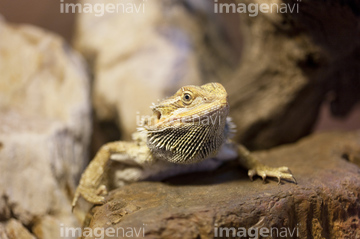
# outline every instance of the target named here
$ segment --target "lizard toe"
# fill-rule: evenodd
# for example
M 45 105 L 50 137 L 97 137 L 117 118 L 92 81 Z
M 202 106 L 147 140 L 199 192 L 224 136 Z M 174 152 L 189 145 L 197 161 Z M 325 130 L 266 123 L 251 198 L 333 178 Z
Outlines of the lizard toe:
M 278 184 L 281 184 L 281 181 L 284 180 L 290 181 L 296 184 L 297 184 L 297 182 L 293 175 L 288 167 L 271 168 L 271 167 L 264 166 L 262 165 L 249 170 L 249 176 L 251 171 L 252 175 L 252 176 L 256 175 L 260 176 L 265 182 L 266 177 L 268 177 L 277 178 L 278 182 Z

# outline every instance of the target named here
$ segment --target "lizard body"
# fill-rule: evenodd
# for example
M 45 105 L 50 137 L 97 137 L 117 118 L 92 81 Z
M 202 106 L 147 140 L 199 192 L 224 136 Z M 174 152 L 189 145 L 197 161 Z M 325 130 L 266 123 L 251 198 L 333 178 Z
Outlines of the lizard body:
M 195 171 L 203 169 L 213 169 L 219 166 L 221 161 L 233 158 L 238 158 L 240 164 L 249 170 L 248 174 L 251 179 L 255 175 L 261 176 L 264 181 L 267 176 L 278 178 L 279 184 L 282 179 L 290 180 L 296 183 L 295 179 L 287 167 L 273 168 L 264 165 L 257 161 L 246 148 L 231 141 L 231 137 L 234 127 L 228 115 L 229 111 L 228 97 L 225 89 L 220 83 L 210 83 L 200 86 L 185 86 L 180 89 L 172 96 L 152 106 L 153 115 L 144 120 L 144 126 L 138 129 L 133 135 L 133 142 L 127 142 L 117 141 L 106 144 L 100 149 L 83 174 L 73 199 L 72 206 L 74 208 L 79 197 L 82 196 L 88 201 L 95 204 L 101 204 L 105 202 L 109 180 L 108 174 L 112 160 L 118 161 L 121 165 L 120 169 L 115 170 L 116 177 L 121 181 L 118 186 L 126 182 L 143 180 L 151 178 L 160 178 L 184 172 Z

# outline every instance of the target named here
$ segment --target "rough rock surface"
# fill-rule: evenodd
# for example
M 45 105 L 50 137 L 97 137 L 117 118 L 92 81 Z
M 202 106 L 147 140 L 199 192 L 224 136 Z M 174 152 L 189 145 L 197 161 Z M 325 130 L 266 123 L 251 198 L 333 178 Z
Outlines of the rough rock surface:
M 135 131 L 137 120 L 137 110 L 141 115 L 149 113 L 150 102 L 173 94 L 178 87 L 189 83 L 196 84 L 212 81 L 221 82 L 228 91 L 232 117 L 238 128 L 236 140 L 253 149 L 260 148 L 269 148 L 273 146 L 294 141 L 310 133 L 318 115 L 320 104 L 327 99 L 331 100 L 333 114 L 339 116 L 346 115 L 359 100 L 360 83 L 358 79 L 360 62 L 357 56 L 360 48 L 358 21 L 359 4 L 355 1 L 347 1 L 331 0 L 326 3 L 307 0 L 271 1 L 276 4 L 287 4 L 297 11 L 293 13 L 260 13 L 255 18 L 246 13 L 214 13 L 215 2 L 206 0 L 184 0 L 174 1 L 170 0 L 148 1 L 135 0 L 126 2 L 130 4 L 144 4 L 144 12 L 133 14 L 107 14 L 100 18 L 92 14 L 83 14 L 79 16 L 75 45 L 86 57 L 93 67 L 94 75 L 94 104 L 97 117 L 102 122 L 117 122 L 124 139 L 129 139 L 131 133 Z M 263 3 L 257 0 L 235 1 L 225 0 L 217 3 L 237 4 L 235 3 L 256 4 Z M 91 0 L 82 0 L 82 4 L 92 2 Z M 109 0 L 104 3 L 118 2 Z
M 348 1 L 330 0 L 325 2 L 316 2 L 309 0 L 279 0 L 270 2 L 298 8 L 299 10 L 292 13 L 288 11 L 282 14 L 274 13 L 259 13 L 257 17 L 252 17 L 247 14 L 233 14 L 238 17 L 238 25 L 232 28 L 233 35 L 241 35 L 243 40 L 243 49 L 240 63 L 234 74 L 228 78 L 222 77 L 220 80 L 228 91 L 230 99 L 231 114 L 238 127 L 236 139 L 251 148 L 269 148 L 273 146 L 294 141 L 311 132 L 313 126 L 318 116 L 320 104 L 325 100 L 331 102 L 331 114 L 339 117 L 346 115 L 360 99 L 359 91 L 360 87 L 359 75 L 360 61 L 358 57 L 360 48 L 360 31 L 358 27 L 360 5 L 359 1 Z M 234 1 L 235 3 L 244 2 L 247 4 L 263 2 L 256 0 Z
M 0 238 L 3 239 L 35 239 L 35 238 L 20 222 L 14 219 L 10 219 L 9 221 L 4 224 L 1 223 L 0 226 Z
M 145 238 L 213 238 L 217 226 L 219 234 L 222 227 L 248 228 L 278 228 L 280 233 L 286 226 L 288 238 L 297 238 L 290 237 L 290 233 L 298 234 L 298 238 L 358 238 L 360 234 L 360 204 L 359 200 L 360 184 L 360 171 L 359 167 L 360 151 L 360 131 L 353 133 L 327 133 L 311 136 L 291 145 L 282 146 L 268 151 L 260 151 L 255 153 L 261 160 L 275 166 L 288 165 L 298 180 L 298 185 L 287 183 L 279 185 L 272 180 L 264 185 L 259 178 L 252 183 L 248 178 L 245 171 L 238 168 L 232 163 L 225 165 L 215 172 L 184 175 L 169 179 L 166 183 L 160 182 L 140 182 L 112 191 L 108 197 L 108 202 L 101 206 L 94 207 L 91 212 L 93 216 L 88 218 L 85 225 L 93 228 L 100 227 L 112 227 L 122 232 L 121 227 L 130 235 L 128 227 L 137 229 L 145 228 Z M 273 229 L 273 238 L 280 238 L 279 234 Z
M 7 227 L 15 228 L 20 223 L 39 238 L 49 238 L 45 235 L 56 235 L 51 238 L 59 237 L 59 224 L 77 225 L 78 221 L 75 216 L 71 214 L 71 195 L 79 176 L 88 158 L 88 147 L 91 130 L 91 117 L 89 79 L 81 58 L 71 50 L 61 38 L 32 26 L 9 25 L 0 20 L 0 146 L 0 222 L 11 220 Z M 11 218 L 16 218 L 15 224 Z M 13 238 L 9 233 L 8 238 Z

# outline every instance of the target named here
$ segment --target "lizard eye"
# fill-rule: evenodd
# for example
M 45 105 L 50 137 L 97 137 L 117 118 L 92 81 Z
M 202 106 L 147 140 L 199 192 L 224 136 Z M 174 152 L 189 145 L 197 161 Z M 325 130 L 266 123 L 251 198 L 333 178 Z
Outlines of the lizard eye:
M 188 104 L 191 103 L 192 99 L 193 101 L 193 95 L 192 97 L 191 93 L 187 92 L 186 91 L 183 95 L 182 99 L 184 103 Z

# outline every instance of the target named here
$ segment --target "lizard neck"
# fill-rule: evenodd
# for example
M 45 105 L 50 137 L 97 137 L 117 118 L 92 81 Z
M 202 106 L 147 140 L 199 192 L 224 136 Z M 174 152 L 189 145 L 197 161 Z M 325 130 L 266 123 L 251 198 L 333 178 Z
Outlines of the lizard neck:
M 226 117 L 228 113 L 228 108 L 223 111 L 218 111 L 209 116 L 200 118 L 191 122 L 182 122 L 174 123 L 173 126 L 168 126 L 161 129 L 153 130 L 147 130 L 147 144 L 153 156 L 156 158 L 174 163 L 185 164 L 195 163 L 203 160 L 216 154 L 219 149 L 226 139 L 226 133 L 224 129 L 226 128 Z

